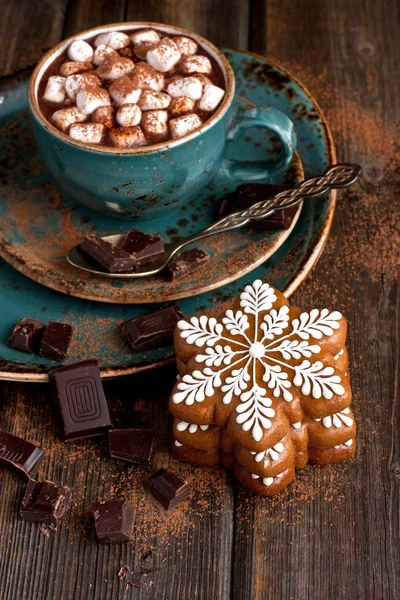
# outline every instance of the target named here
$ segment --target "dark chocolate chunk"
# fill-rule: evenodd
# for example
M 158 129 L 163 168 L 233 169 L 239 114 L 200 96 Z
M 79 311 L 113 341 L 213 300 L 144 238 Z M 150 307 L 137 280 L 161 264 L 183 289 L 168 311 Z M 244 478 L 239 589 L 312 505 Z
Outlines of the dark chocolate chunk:
M 137 352 L 161 347 L 172 344 L 173 340 L 173 333 L 176 326 L 177 322 L 183 318 L 182 313 L 177 305 L 173 305 L 166 308 L 124 322 L 120 324 L 121 331 L 127 342 L 133 350 Z
M 98 236 L 92 234 L 88 234 L 79 248 L 83 251 L 99 264 L 102 268 L 111 273 L 119 273 L 132 271 L 135 267 L 135 259 L 123 249 L 105 240 Z
M 95 502 L 93 506 L 95 529 L 97 537 L 105 542 L 112 543 L 119 543 L 128 541 L 132 535 L 135 518 L 135 512 L 128 502 L 121 500 L 111 500 L 113 501 Z
M 171 281 L 182 278 L 198 269 L 209 260 L 209 255 L 201 249 L 196 248 L 194 249 L 188 250 L 181 253 L 171 260 L 167 267 L 168 276 Z
M 73 334 L 73 328 L 69 324 L 57 322 L 50 322 L 45 329 L 43 337 L 41 341 L 39 353 L 42 357 L 57 361 L 62 361 L 67 357 Z
M 39 447 L 25 440 L 4 431 L 0 431 L 0 465 L 28 477 L 35 474 L 39 465 L 45 457 L 45 452 Z
M 159 256 L 164 253 L 164 242 L 159 234 L 153 235 L 149 235 L 138 230 L 131 230 L 124 239 L 120 247 L 134 257 L 136 261 L 136 266 L 139 267 L 155 260 Z
M 250 183 L 243 183 L 231 195 L 223 200 L 221 204 L 219 213 L 221 217 L 231 213 L 245 209 L 260 201 L 266 200 L 283 191 L 290 188 L 291 186 L 284 184 Z M 250 221 L 248 226 L 255 229 L 270 230 L 283 230 L 289 228 L 298 209 L 298 206 L 277 211 L 265 219 Z
M 49 376 L 52 387 L 53 397 L 58 409 L 61 423 L 63 440 L 73 440 L 101 435 L 105 433 L 111 426 L 107 402 L 104 393 L 97 360 L 88 360 L 58 368 L 50 372 Z
M 27 485 L 20 509 L 21 519 L 29 521 L 34 521 L 55 524 L 67 511 L 71 505 L 72 499 L 72 493 L 70 488 L 47 481 L 41 482 L 30 480 Z
M 154 431 L 143 429 L 115 429 L 109 431 L 109 450 L 112 457 L 128 461 L 142 465 L 147 465 L 150 460 L 153 448 L 154 438 Z
M 159 469 L 143 481 L 144 487 L 149 490 L 152 494 L 162 505 L 166 510 L 173 508 L 183 501 L 187 499 L 189 495 L 190 489 L 188 485 L 176 475 L 165 469 Z
M 31 353 L 38 352 L 43 333 L 45 329 L 45 325 L 41 321 L 29 318 L 23 318 L 17 322 L 12 331 L 7 343 L 11 347 L 23 351 Z

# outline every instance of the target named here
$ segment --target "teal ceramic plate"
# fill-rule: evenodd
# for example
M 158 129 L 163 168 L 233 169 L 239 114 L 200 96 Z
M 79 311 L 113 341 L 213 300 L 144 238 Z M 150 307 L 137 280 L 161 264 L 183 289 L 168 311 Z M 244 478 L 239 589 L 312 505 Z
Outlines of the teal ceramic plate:
M 159 303 L 197 295 L 218 288 L 245 275 L 270 257 L 288 237 L 297 220 L 293 221 L 291 229 L 283 231 L 252 231 L 246 228 L 208 238 L 199 244 L 211 257 L 207 265 L 182 280 L 171 282 L 163 275 L 138 279 L 113 279 L 97 276 L 73 267 L 66 259 L 68 251 L 83 240 L 86 233 L 97 232 L 101 234 L 125 232 L 135 226 L 149 234 L 160 233 L 166 242 L 187 238 L 215 223 L 222 200 L 238 185 L 239 181 L 230 180 L 228 186 L 217 177 L 192 200 L 172 211 L 166 211 L 162 218 L 142 222 L 117 219 L 91 210 L 60 191 L 42 160 L 34 138 L 26 110 L 5 126 L 0 133 L 0 187 L 0 256 L 23 274 L 46 286 L 69 295 L 96 301 L 131 304 Z M 240 138 L 228 144 L 227 158 L 245 157 L 252 161 L 272 161 L 280 148 L 273 136 L 269 136 L 265 129 L 253 129 Z M 303 170 L 297 153 L 285 173 L 276 173 L 266 181 L 296 185 L 303 179 Z M 250 106 L 245 100 L 234 98 L 234 117 Z
M 95 302 L 73 298 L 46 288 L 25 277 L 7 264 L 0 261 L 0 377 L 5 378 L 32 381 L 46 381 L 48 372 L 56 364 L 36 356 L 24 354 L 8 348 L 5 343 L 12 325 L 24 315 L 46 320 L 62 320 L 75 326 L 75 336 L 71 349 L 70 362 L 94 356 L 100 360 L 102 377 L 114 377 L 155 367 L 173 359 L 173 347 L 138 354 L 134 354 L 125 346 L 118 333 L 117 322 L 152 311 L 155 305 L 121 305 Z M 262 57 L 241 51 L 225 50 L 226 55 L 234 68 L 237 84 L 237 93 L 250 101 L 263 106 L 270 105 L 283 111 L 294 121 L 298 135 L 298 148 L 307 177 L 324 172 L 328 165 L 336 162 L 335 152 L 328 127 L 316 102 L 297 80 L 285 70 Z M 243 286 L 257 278 L 266 280 L 289 296 L 307 276 L 321 253 L 331 225 L 335 203 L 335 195 L 331 194 L 323 199 L 305 204 L 293 232 L 272 258 L 245 276 L 215 291 L 179 301 L 179 305 L 186 316 L 205 311 L 217 313 L 239 293 Z M 2 170 L 7 170 L 7 164 L 1 164 Z M 30 172 L 21 175 L 28 177 Z

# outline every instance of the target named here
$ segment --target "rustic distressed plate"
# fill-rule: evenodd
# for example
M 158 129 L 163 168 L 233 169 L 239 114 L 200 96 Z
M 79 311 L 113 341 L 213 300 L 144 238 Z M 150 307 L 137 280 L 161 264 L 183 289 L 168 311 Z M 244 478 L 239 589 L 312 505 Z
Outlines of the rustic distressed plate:
M 0 260 L 0 378 L 34 381 L 47 381 L 47 373 L 55 364 L 42 358 L 25 354 L 8 348 L 5 342 L 12 325 L 22 316 L 30 316 L 46 320 L 62 320 L 76 326 L 69 362 L 94 356 L 99 358 L 103 377 L 113 377 L 155 367 L 173 359 L 173 347 L 134 355 L 124 344 L 119 335 L 116 324 L 123 320 L 154 310 L 154 305 L 133 306 L 101 303 L 72 298 L 46 288 L 25 277 Z M 316 102 L 296 79 L 279 66 L 271 64 L 263 58 L 246 52 L 227 50 L 226 55 L 231 62 L 237 78 L 237 92 L 256 104 L 273 106 L 288 114 L 295 124 L 299 141 L 298 147 L 307 176 L 319 174 L 337 160 L 328 127 Z M 289 296 L 307 276 L 320 255 L 330 228 L 335 206 L 335 194 L 305 203 L 295 228 L 289 237 L 270 260 L 243 277 L 215 291 L 179 301 L 179 305 L 186 316 L 201 312 L 218 312 L 248 283 L 258 277 L 266 280 Z M 1 163 L 3 173 L 7 171 L 7 164 Z M 18 140 L 10 140 L 11 144 L 18 146 Z
M 125 232 L 135 226 L 149 234 L 160 233 L 166 242 L 172 242 L 189 236 L 208 227 L 217 220 L 219 207 L 224 197 L 238 185 L 238 181 L 225 185 L 217 178 L 193 200 L 158 219 L 145 222 L 123 220 L 97 213 L 72 199 L 67 193 L 62 193 L 45 166 L 35 142 L 28 115 L 25 111 L 4 127 L 0 134 L 0 164 L 7 164 L 6 168 L 0 166 L 0 173 L 5 179 L 0 184 L 0 255 L 10 264 L 25 275 L 46 286 L 72 296 L 98 301 L 129 304 L 159 303 L 197 295 L 220 287 L 246 274 L 269 258 L 287 238 L 297 219 L 289 230 L 265 232 L 242 229 L 212 237 L 199 243 L 211 256 L 207 265 L 182 280 L 171 282 L 162 274 L 149 278 L 112 280 L 80 270 L 70 264 L 66 258 L 68 251 L 83 239 L 87 232 L 109 233 Z M 280 152 L 279 144 L 262 129 L 255 129 L 228 145 L 228 158 L 245 156 L 250 160 L 272 160 L 275 152 Z M 303 171 L 297 154 L 285 173 L 277 173 L 266 181 L 276 183 L 286 182 L 295 185 L 303 179 Z M 236 114 L 250 106 L 246 101 L 236 98 L 234 104 Z

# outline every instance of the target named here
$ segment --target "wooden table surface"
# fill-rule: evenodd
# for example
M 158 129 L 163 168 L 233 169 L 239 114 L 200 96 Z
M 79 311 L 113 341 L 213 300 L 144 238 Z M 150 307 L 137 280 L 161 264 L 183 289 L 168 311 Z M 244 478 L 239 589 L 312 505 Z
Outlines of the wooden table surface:
M 399 331 L 399 175 L 400 57 L 397 0 L 101 0 L 0 0 L 0 76 L 11 76 L 34 65 L 44 51 L 65 37 L 101 23 L 141 20 L 176 24 L 196 31 L 218 45 L 248 49 L 278 60 L 304 82 L 325 110 L 338 149 L 338 159 L 362 163 L 365 177 L 352 191 L 341 194 L 331 235 L 319 264 L 292 299 L 304 309 L 327 306 L 341 310 L 349 320 L 349 348 L 354 395 L 353 404 L 358 426 L 356 457 L 349 462 L 325 467 L 307 466 L 288 489 L 273 499 L 254 498 L 234 484 L 226 473 L 179 465 L 166 454 L 167 396 L 174 374 L 173 369 L 105 384 L 115 423 L 150 425 L 158 430 L 156 465 L 172 465 L 191 480 L 194 491 L 188 509 L 166 514 L 143 493 L 140 482 L 144 470 L 122 467 L 108 458 L 104 441 L 88 441 L 66 446 L 58 440 L 47 385 L 0 382 L 0 428 L 39 442 L 49 452 L 39 476 L 67 484 L 75 491 L 75 502 L 71 514 L 56 532 L 17 518 L 24 483 L 7 471 L 0 470 L 0 600 L 88 600 L 93 599 L 198 600 L 250 600 L 267 599 L 388 600 L 400 598 L 399 488 L 400 476 Z M 92 500 L 110 497 L 128 497 L 138 509 L 135 543 L 111 547 L 96 543 L 88 514 Z M 148 589 L 128 585 L 116 575 L 124 564 L 137 571 L 144 562 L 158 569 L 140 580 L 150 582 Z

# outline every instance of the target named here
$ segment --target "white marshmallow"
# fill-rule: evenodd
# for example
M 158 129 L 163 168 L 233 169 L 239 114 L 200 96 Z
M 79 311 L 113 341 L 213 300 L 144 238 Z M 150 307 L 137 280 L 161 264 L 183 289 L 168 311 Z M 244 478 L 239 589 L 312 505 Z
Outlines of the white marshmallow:
M 142 90 L 136 87 L 132 80 L 128 76 L 124 76 L 119 78 L 113 82 L 109 89 L 109 93 L 111 97 L 118 105 L 131 104 L 136 104 L 141 96 Z
M 180 64 L 180 71 L 184 74 L 200 73 L 205 74 L 210 74 L 212 71 L 212 66 L 210 61 L 207 56 L 199 55 L 189 56 L 183 59 Z
M 158 110 L 168 108 L 171 102 L 171 98 L 168 94 L 160 92 L 154 92 L 150 90 L 143 90 L 139 102 L 139 106 L 143 111 L 152 110 Z
M 100 143 L 102 137 L 105 131 L 104 125 L 99 123 L 81 123 L 71 125 L 69 132 L 70 137 L 78 141 L 85 143 L 96 144 Z
M 197 52 L 198 46 L 196 42 L 192 39 L 184 36 L 176 36 L 174 40 L 182 56 L 187 56 L 195 54 Z
M 103 61 L 98 68 L 96 72 L 100 78 L 108 80 L 114 80 L 133 71 L 134 67 L 134 63 L 130 59 L 118 56 L 112 56 Z
M 113 145 L 114 146 L 120 148 L 132 148 L 142 146 L 147 144 L 146 139 L 140 126 L 128 127 L 130 128 L 120 127 L 111 129 L 109 132 L 110 139 Z
M 129 127 L 137 125 L 140 123 L 142 114 L 140 108 L 135 104 L 126 104 L 118 109 L 116 115 L 116 120 L 118 124 L 124 127 Z
M 93 49 L 90 44 L 89 44 L 83 40 L 76 40 L 69 45 L 68 51 L 68 55 L 71 61 L 82 62 L 91 62 L 93 58 Z
M 58 129 L 66 133 L 71 125 L 75 123 L 81 123 L 86 121 L 87 119 L 86 115 L 82 114 L 76 107 L 68 107 L 70 108 L 61 109 L 53 113 L 51 120 Z
M 111 128 L 115 126 L 115 109 L 111 106 L 103 106 L 96 109 L 91 115 L 91 121 L 93 122 L 100 123 L 104 124 L 107 128 Z
M 98 66 L 103 63 L 106 59 L 111 57 L 114 56 L 114 57 L 118 56 L 118 53 L 109 46 L 107 46 L 103 44 L 103 45 L 98 46 L 95 51 L 93 57 L 93 63 L 97 66 Z
M 167 136 L 168 132 L 168 113 L 163 110 L 155 110 L 143 113 L 142 122 L 142 127 L 145 133 L 151 136 Z
M 207 111 L 211 111 L 215 110 L 218 105 L 221 101 L 225 93 L 223 89 L 211 84 L 205 84 L 203 88 L 203 94 L 199 102 L 198 107 L 201 110 Z
M 133 48 L 135 54 L 138 58 L 142 60 L 146 60 L 146 58 L 147 52 L 155 47 L 155 44 L 151 42 L 147 42 L 146 41 L 135 44 Z
M 202 85 L 199 79 L 195 77 L 186 77 L 182 78 L 177 78 L 167 86 L 167 91 L 172 97 L 176 98 L 181 96 L 185 96 L 194 100 L 198 100 L 202 95 Z
M 154 91 L 158 92 L 162 90 L 164 86 L 164 78 L 163 74 L 158 72 L 145 62 L 136 63 L 134 72 L 129 76 L 137 88 L 142 89 L 148 88 Z
M 66 94 L 65 90 L 66 78 L 59 76 L 50 76 L 47 82 L 46 88 L 43 97 L 43 99 L 50 102 L 59 103 L 63 103 L 65 99 Z
M 65 84 L 65 88 L 68 95 L 72 100 L 76 101 L 77 94 L 81 89 L 85 89 L 91 87 L 99 87 L 101 84 L 101 80 L 93 73 L 85 73 L 81 74 L 77 74 L 67 77 Z
M 201 119 L 195 114 L 190 114 L 173 119 L 171 119 L 169 123 L 171 136 L 172 139 L 177 139 L 185 136 L 194 131 L 200 127 L 202 123 Z
M 146 59 L 149 64 L 158 71 L 163 73 L 168 71 L 173 68 L 175 64 L 179 62 L 181 55 L 177 46 L 173 40 L 169 38 L 165 38 L 152 49 L 147 52 Z
M 116 31 L 112 31 L 101 34 L 95 38 L 94 45 L 97 47 L 103 45 L 110 46 L 112 49 L 117 50 L 125 47 L 129 45 L 130 41 L 129 36 L 121 32 Z
M 110 98 L 108 92 L 103 88 L 90 88 L 86 89 L 81 89 L 78 93 L 76 99 L 76 104 L 79 111 L 86 115 L 88 115 L 95 111 L 98 108 L 102 106 L 106 106 L 111 104 Z
M 156 44 L 160 41 L 160 36 L 155 30 L 151 29 L 143 29 L 137 31 L 130 35 L 130 39 L 131 39 L 134 45 L 143 42 L 150 42 Z
M 184 96 L 173 99 L 169 107 L 169 114 L 174 117 L 177 117 L 189 113 L 193 112 L 195 104 L 193 100 Z
M 60 66 L 59 73 L 61 76 L 68 77 L 68 76 L 92 70 L 94 66 L 89 62 L 85 62 L 67 61 Z

